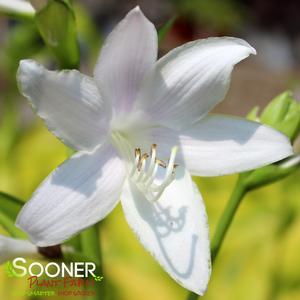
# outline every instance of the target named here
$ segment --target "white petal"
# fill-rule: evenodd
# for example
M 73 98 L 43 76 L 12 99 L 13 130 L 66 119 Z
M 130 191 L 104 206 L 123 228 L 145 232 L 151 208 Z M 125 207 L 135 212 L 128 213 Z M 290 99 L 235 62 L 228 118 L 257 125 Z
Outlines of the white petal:
M 83 229 L 88 227 L 102 219 L 114 208 L 118 201 L 125 176 L 125 169 L 123 163 L 112 146 L 105 144 L 92 153 L 84 152 L 76 154 L 54 171 L 41 185 L 34 194 L 31 200 L 25 204 L 18 217 L 16 222 L 17 226 L 29 234 L 29 236 L 33 243 L 39 246 L 46 246 L 58 244 L 62 242 Z
M 171 51 L 157 62 L 155 66 L 145 80 L 142 88 L 136 103 L 136 110 L 148 113 L 151 123 L 155 122 L 173 128 L 183 128 L 192 123 L 198 120 L 208 113 L 214 106 L 224 99 L 229 86 L 231 73 L 235 64 L 246 58 L 251 54 L 255 54 L 255 50 L 247 43 L 240 39 L 226 37 L 224 38 L 210 38 L 191 42 L 186 44 Z
M 118 25 L 108 37 L 102 49 L 95 71 L 95 79 L 100 89 L 101 93 L 107 101 L 111 101 L 115 112 L 129 112 L 135 99 L 138 90 L 146 72 L 152 67 L 157 58 L 157 34 L 154 25 L 146 18 L 137 6 L 127 14 L 127 15 Z
M 78 150 L 86 149 L 91 149 L 100 144 L 105 137 L 107 132 L 109 114 L 106 110 L 93 80 L 75 70 L 56 72 L 47 70 L 37 63 L 31 60 L 21 60 L 17 77 L 22 94 L 28 99 L 37 113 L 45 122 L 50 131 L 51 131 L 66 144 L 71 147 Z
M 133 183 L 127 182 L 123 191 L 121 198 L 122 204 L 127 221 L 143 245 L 156 259 L 170 276 L 183 286 L 188 289 L 200 295 L 205 292 L 210 276 L 210 259 L 209 236 L 205 207 L 200 194 L 197 188 L 192 181 L 190 175 L 182 168 L 178 168 L 176 175 L 176 180 L 167 187 L 160 199 L 156 202 L 149 202 Z
M 34 15 L 35 11 L 31 4 L 27 1 L 21 0 L 0 0 L 0 11 L 3 11 L 9 13 L 17 13 L 29 15 Z
M 31 243 L 27 240 L 24 240 L 12 238 L 1 235 L 0 236 L 0 264 L 4 263 L 9 260 L 13 259 L 20 256 L 33 258 L 38 256 L 38 251 L 36 246 Z
M 218 115 L 211 115 L 198 122 L 192 127 L 184 131 L 178 132 L 165 128 L 157 128 L 148 133 L 148 142 L 142 145 L 146 148 L 154 142 L 158 145 L 157 151 L 161 157 L 165 158 L 173 145 L 179 145 L 179 152 L 178 157 L 184 163 L 191 174 L 198 176 L 216 176 L 242 172 L 248 170 L 255 169 L 267 165 L 285 158 L 292 154 L 293 150 L 289 140 L 286 136 L 276 130 L 258 123 L 235 117 L 229 117 Z

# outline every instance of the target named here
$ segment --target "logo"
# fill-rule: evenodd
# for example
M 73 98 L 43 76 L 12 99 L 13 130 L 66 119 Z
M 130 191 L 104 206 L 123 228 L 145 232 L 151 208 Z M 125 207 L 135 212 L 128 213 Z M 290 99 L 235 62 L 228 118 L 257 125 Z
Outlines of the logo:
M 95 284 L 99 284 L 103 280 L 103 276 L 96 274 L 97 267 L 95 263 L 91 262 L 72 262 L 68 263 L 62 262 L 49 262 L 45 264 L 38 262 L 32 262 L 28 263 L 26 259 L 22 257 L 18 257 L 12 261 L 8 261 L 5 265 L 5 270 L 8 277 L 15 278 L 25 278 L 28 284 L 29 292 L 27 292 L 27 296 L 95 296 Z

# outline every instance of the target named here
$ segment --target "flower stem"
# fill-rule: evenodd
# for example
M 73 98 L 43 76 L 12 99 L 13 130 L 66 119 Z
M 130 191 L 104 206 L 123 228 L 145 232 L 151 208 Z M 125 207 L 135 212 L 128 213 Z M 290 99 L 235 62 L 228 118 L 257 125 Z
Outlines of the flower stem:
M 230 198 L 220 219 L 217 225 L 211 244 L 211 260 L 213 264 L 219 252 L 224 240 L 228 230 L 230 226 L 241 201 L 247 192 L 247 188 L 243 183 L 243 178 L 244 177 L 240 176 L 235 186 Z M 199 296 L 192 292 L 188 294 L 187 300 L 196 300 Z
M 100 231 L 99 224 L 95 224 L 84 231 L 80 234 L 82 251 L 84 255 L 90 258 L 97 266 L 96 271 L 95 271 L 97 276 L 103 276 L 102 254 L 101 250 L 100 241 Z M 104 282 L 95 282 L 95 294 L 96 292 L 95 298 L 89 296 L 90 300 L 97 299 L 105 299 L 105 287 Z
M 188 295 L 187 300 L 195 300 L 200 296 L 196 294 L 192 292 L 191 291 Z
M 244 186 L 240 177 L 237 182 L 229 200 L 221 217 L 218 224 L 214 235 L 211 244 L 211 255 L 212 263 L 214 262 L 218 254 L 223 242 L 229 228 L 241 201 L 245 195 L 247 191 L 246 187 Z

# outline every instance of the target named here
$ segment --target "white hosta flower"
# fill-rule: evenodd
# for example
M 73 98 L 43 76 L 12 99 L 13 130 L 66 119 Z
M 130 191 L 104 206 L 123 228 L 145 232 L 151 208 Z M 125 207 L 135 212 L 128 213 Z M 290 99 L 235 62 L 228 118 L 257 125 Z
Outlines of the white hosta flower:
M 292 153 L 291 145 L 285 136 L 268 127 L 242 119 L 208 114 L 211 109 L 224 98 L 229 86 L 230 76 L 234 65 L 256 51 L 243 40 L 232 38 L 213 38 L 191 42 L 172 51 L 157 61 L 157 34 L 153 24 L 146 19 L 139 8 L 134 8 L 109 36 L 103 48 L 92 79 L 76 71 L 52 72 L 31 60 L 25 60 L 21 62 L 18 74 L 18 81 L 23 95 L 28 98 L 37 114 L 43 119 L 50 130 L 67 145 L 79 151 L 49 175 L 22 210 L 17 220 L 17 225 L 28 233 L 32 241 L 39 246 L 47 246 L 60 243 L 81 230 L 103 219 L 116 205 L 120 199 L 128 222 L 140 241 L 170 275 L 183 286 L 199 294 L 204 294 L 210 275 L 210 261 L 209 236 L 205 208 L 200 194 L 192 180 L 190 175 L 204 175 L 213 176 L 239 172 L 255 168 L 283 159 Z
M 0 0 L 0 11 L 3 11 L 7 13 L 19 13 L 29 15 L 33 15 L 35 12 L 34 8 L 32 6 L 28 1 L 24 0 Z
M 0 264 L 2 264 L 9 260 L 11 260 L 17 257 L 27 257 L 34 258 L 39 256 L 37 247 L 33 244 L 27 240 L 17 239 L 1 235 L 0 236 Z

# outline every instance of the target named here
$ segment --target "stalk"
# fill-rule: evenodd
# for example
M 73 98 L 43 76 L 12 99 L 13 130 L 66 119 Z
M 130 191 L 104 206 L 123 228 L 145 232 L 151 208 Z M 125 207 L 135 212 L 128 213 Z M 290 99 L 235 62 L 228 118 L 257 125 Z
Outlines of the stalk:
M 247 188 L 242 181 L 242 177 L 240 176 L 237 182 L 229 200 L 221 217 L 217 225 L 211 244 L 211 260 L 213 264 L 220 250 L 232 221 L 242 200 L 247 192 Z M 191 291 L 188 295 L 187 300 L 196 300 L 199 296 Z

